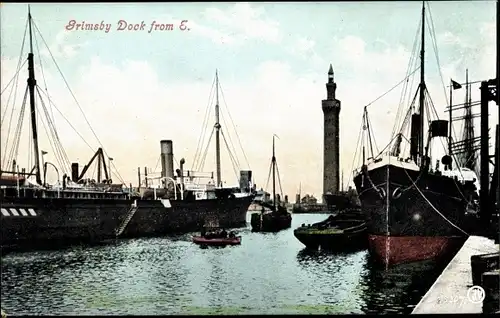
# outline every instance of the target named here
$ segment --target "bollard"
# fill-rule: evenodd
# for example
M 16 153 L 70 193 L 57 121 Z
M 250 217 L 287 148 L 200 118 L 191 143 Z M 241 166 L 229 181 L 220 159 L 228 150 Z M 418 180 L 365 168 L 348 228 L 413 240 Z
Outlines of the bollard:
M 496 252 L 498 253 L 494 253 L 475 255 L 471 256 L 472 285 L 481 285 L 481 275 L 486 272 L 494 270 L 499 268 L 500 253 Z
M 500 270 L 485 272 L 482 276 L 481 286 L 482 286 L 485 292 L 485 297 L 483 301 L 483 314 L 491 314 L 499 311 L 500 309 L 499 303 L 500 299 L 499 295 L 500 281 Z

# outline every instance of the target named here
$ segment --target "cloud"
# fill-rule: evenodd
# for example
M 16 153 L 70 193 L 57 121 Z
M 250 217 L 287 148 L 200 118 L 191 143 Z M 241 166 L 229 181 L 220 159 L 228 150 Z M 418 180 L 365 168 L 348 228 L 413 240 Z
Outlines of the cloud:
M 221 44 L 240 44 L 249 39 L 258 40 L 269 43 L 279 43 L 283 37 L 278 22 L 266 17 L 265 12 L 262 8 L 254 8 L 248 3 L 238 3 L 226 10 L 222 10 L 217 8 L 207 8 L 203 15 L 206 23 L 196 22 L 191 23 L 193 31 L 201 35 L 209 38 L 216 43 Z
M 405 77 L 410 51 L 401 46 L 382 43 L 375 49 L 370 41 L 351 35 L 333 39 L 331 47 L 318 58 L 318 63 L 311 58 L 319 49 L 313 38 L 298 37 L 289 52 L 305 59 L 296 67 L 287 62 L 287 56 L 279 60 L 264 60 L 243 77 L 232 78 L 223 73 L 219 73 L 222 89 L 221 100 L 222 128 L 226 137 L 231 136 L 242 169 L 248 168 L 231 125 L 230 113 L 259 187 L 265 187 L 270 162 L 272 135 L 277 134 L 280 138 L 276 143 L 277 158 L 285 194 L 292 198 L 300 182 L 304 193 L 313 193 L 319 198 L 322 190 L 323 145 L 323 115 L 321 109 L 321 100 L 326 98 L 325 86 L 329 64 L 333 64 L 337 86 L 337 98 L 342 101 L 341 120 L 341 166 L 347 182 L 350 176 L 364 106 L 386 92 Z M 156 168 L 159 155 L 159 140 L 172 138 L 174 145 L 174 155 L 177 162 L 184 156 L 187 168 L 191 168 L 200 135 L 214 74 L 199 74 L 193 69 L 192 80 L 180 81 L 167 85 L 162 80 L 161 71 L 145 60 L 125 60 L 106 65 L 99 57 L 95 57 L 75 71 L 76 82 L 70 84 L 85 114 L 80 111 L 60 78 L 46 68 L 45 75 L 55 107 L 47 104 L 49 112 L 53 112 L 60 138 L 70 160 L 86 164 L 99 144 L 86 122 L 87 118 L 126 183 L 137 183 L 137 166 Z M 207 11 L 215 22 L 204 29 L 190 23 L 193 31 L 197 30 L 218 43 L 241 44 L 246 39 L 261 39 L 262 32 L 250 32 L 235 21 L 266 20 L 264 13 L 244 4 L 226 11 L 218 10 Z M 453 59 L 442 61 L 443 78 L 463 78 L 467 63 L 472 69 L 473 79 L 491 78 L 494 62 L 494 29 L 485 25 L 480 35 L 486 45 L 463 60 Z M 380 151 L 388 141 L 400 101 L 401 86 L 368 107 Z M 444 115 L 443 111 L 447 101 L 439 78 L 429 77 L 427 84 L 440 115 Z M 223 178 L 231 185 L 237 180 L 222 140 Z M 1 83 L 7 83 L 14 73 L 17 61 L 2 57 Z M 40 123 L 40 148 L 50 152 L 45 158 L 56 163 L 54 152 Z M 25 118 L 19 153 L 29 153 L 29 120 Z M 213 138 L 207 154 L 205 171 L 214 171 L 214 147 Z M 20 76 L 17 113 L 26 83 L 26 66 Z M 76 129 L 94 149 L 90 150 L 67 122 Z M 207 133 L 210 134 L 214 121 L 213 102 Z M 7 127 L 3 124 L 1 141 L 3 154 Z M 2 116 L 8 94 L 2 95 Z M 271 42 L 279 37 L 271 36 L 263 39 Z M 20 162 L 29 167 L 25 155 Z M 220 25 L 234 25 L 234 29 L 220 27 Z M 474 89 L 474 99 L 478 100 L 478 90 Z M 455 100 L 463 98 L 457 90 Z M 40 111 L 39 121 L 44 121 Z M 429 58 L 428 63 L 436 63 Z
M 75 43 L 68 43 L 68 40 L 71 33 L 65 30 L 62 30 L 57 34 L 53 43 L 47 45 L 49 46 L 48 50 L 44 44 L 42 49 L 40 53 L 47 57 L 53 56 L 55 58 L 71 58 L 77 55 L 79 50 L 84 47 L 88 46 L 89 42 Z

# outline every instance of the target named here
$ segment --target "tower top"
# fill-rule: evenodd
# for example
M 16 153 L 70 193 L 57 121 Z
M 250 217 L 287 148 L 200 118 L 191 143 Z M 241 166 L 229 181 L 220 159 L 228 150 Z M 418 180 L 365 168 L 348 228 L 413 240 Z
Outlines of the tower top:
M 328 83 L 334 83 L 334 74 L 332 65 L 331 63 L 329 68 L 328 75 Z

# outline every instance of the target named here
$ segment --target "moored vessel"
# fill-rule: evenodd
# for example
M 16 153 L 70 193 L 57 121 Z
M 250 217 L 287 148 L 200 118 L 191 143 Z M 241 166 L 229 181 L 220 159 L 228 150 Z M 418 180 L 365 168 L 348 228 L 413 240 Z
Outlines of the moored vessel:
M 439 142 L 438 138 L 451 140 L 451 122 L 438 119 L 430 120 L 428 126 L 424 125 L 426 116 L 437 114 L 432 104 L 425 81 L 424 61 L 425 3 L 422 8 L 420 64 L 420 83 L 418 87 L 418 107 L 414 107 L 417 94 L 406 111 L 402 126 L 386 148 L 388 152 L 382 152 L 378 155 L 374 154 L 371 142 L 371 129 L 366 106 L 363 115 L 363 129 L 369 137 L 371 156 L 365 160 L 365 148 L 363 144 L 363 165 L 355 173 L 354 181 L 363 209 L 368 215 L 369 250 L 376 260 L 387 266 L 439 258 L 455 253 L 463 244 L 468 236 L 466 228 L 471 219 L 467 212 L 467 208 L 474 199 L 478 189 L 477 178 L 473 171 L 466 171 L 459 166 L 451 150 L 433 165 L 431 150 L 436 149 L 431 141 Z M 401 143 L 409 139 L 410 148 L 409 156 L 403 153 Z M 410 138 L 403 137 L 409 125 Z
M 303 224 L 298 228 L 294 230 L 294 236 L 309 249 L 317 249 L 337 251 L 345 251 L 366 248 L 368 242 L 367 237 L 367 226 L 364 214 L 357 210 L 346 210 L 330 216 L 323 221 L 312 224 Z
M 270 168 L 270 174 L 272 171 L 272 178 L 273 198 L 272 203 L 266 202 L 265 201 L 259 202 L 262 208 L 261 212 L 251 214 L 251 223 L 252 231 L 263 232 L 276 232 L 291 227 L 292 217 L 285 206 L 278 200 L 276 192 L 276 174 L 278 174 L 278 179 L 280 183 L 280 189 L 281 187 L 281 182 L 279 178 L 279 171 L 277 165 L 275 153 L 275 135 L 273 135 L 273 143 L 272 158 Z
M 2 168 L 0 172 L 1 228 L 1 248 L 31 248 L 64 245 L 75 242 L 89 242 L 100 241 L 114 237 L 114 232 L 127 213 L 133 208 L 130 193 L 122 184 L 113 184 L 106 167 L 103 148 L 99 148 L 92 159 L 82 172 L 78 172 L 78 163 L 70 163 L 59 138 L 55 125 L 42 98 L 43 90 L 38 86 L 35 76 L 35 57 L 33 49 L 33 30 L 40 32 L 33 20 L 28 7 L 28 19 L 25 32 L 29 34 L 28 73 L 28 81 L 22 105 L 20 107 L 18 124 L 15 132 L 11 135 L 10 128 L 2 118 Z M 27 100 L 31 126 L 30 135 L 32 151 L 30 155 L 34 160 L 34 166 L 27 170 L 19 167 L 19 161 L 27 158 L 19 157 L 19 146 Z M 46 123 L 53 139 L 51 143 L 59 167 L 43 158 L 49 153 L 39 149 L 39 134 L 37 123 L 40 108 L 44 111 Z M 97 180 L 85 177 L 88 168 L 97 157 L 98 175 Z M 57 172 L 58 182 L 52 185 L 45 181 L 48 167 Z M 17 73 L 2 91 L 6 92 L 9 86 L 16 95 Z M 10 110 L 10 119 L 14 116 L 15 105 L 9 105 L 8 101 L 4 106 L 3 114 Z M 101 178 L 101 169 L 104 169 L 104 178 Z M 13 142 L 9 150 L 9 138 Z M 56 107 L 48 97 L 52 107 Z
M 216 217 L 221 226 L 231 228 L 246 226 L 247 211 L 255 196 L 251 170 L 240 170 L 238 178 L 239 186 L 231 187 L 224 186 L 222 181 L 220 135 L 228 146 L 228 141 L 222 132 L 222 127 L 219 121 L 220 112 L 219 107 L 219 81 L 218 72 L 216 72 L 215 81 L 215 122 L 212 132 L 215 136 L 216 174 L 201 171 L 206 158 L 209 144 L 212 137 L 210 135 L 204 154 L 196 154 L 193 164 L 198 166 L 197 171 L 184 169 L 185 161 L 183 157 L 178 163 L 179 168 L 174 171 L 174 163 L 173 144 L 172 140 L 164 140 L 160 141 L 161 151 L 161 175 L 148 174 L 146 168 L 142 179 L 139 168 L 139 185 L 135 194 L 137 209 L 131 212 L 129 217 L 125 219 L 117 230 L 116 235 L 122 237 L 155 236 L 176 233 L 184 233 L 200 229 L 206 217 Z

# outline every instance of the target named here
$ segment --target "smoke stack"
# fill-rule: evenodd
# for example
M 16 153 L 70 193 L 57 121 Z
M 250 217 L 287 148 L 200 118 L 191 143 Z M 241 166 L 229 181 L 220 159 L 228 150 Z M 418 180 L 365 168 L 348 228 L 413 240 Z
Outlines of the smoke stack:
M 181 158 L 180 163 L 180 180 L 181 184 L 183 184 L 184 178 L 184 169 L 185 159 L 183 158 Z
M 250 186 L 252 179 L 252 171 L 248 170 L 241 170 L 240 173 L 240 190 L 245 193 L 250 192 Z
M 72 163 L 71 166 L 71 178 L 74 183 L 78 182 L 79 172 L 79 164 L 77 163 Z
M 174 177 L 173 152 L 173 145 L 172 140 L 163 140 L 160 142 L 161 148 L 161 162 L 162 166 L 161 177 L 165 177 L 172 178 Z

